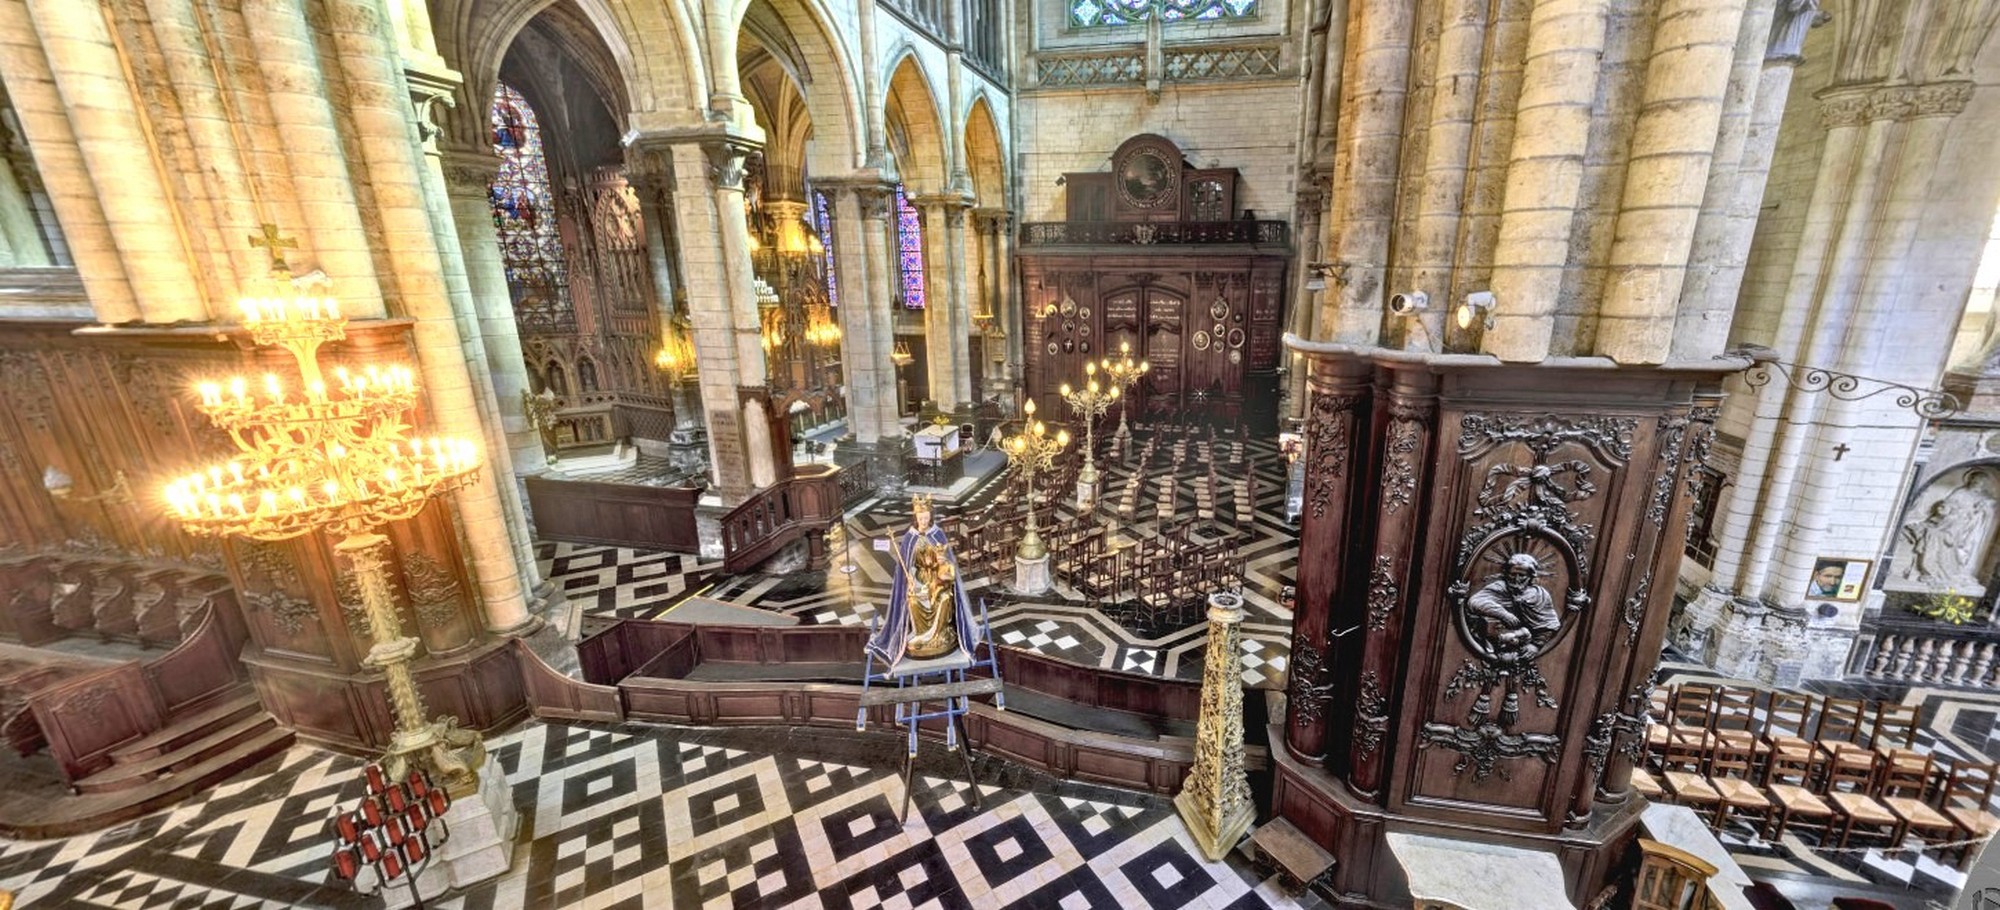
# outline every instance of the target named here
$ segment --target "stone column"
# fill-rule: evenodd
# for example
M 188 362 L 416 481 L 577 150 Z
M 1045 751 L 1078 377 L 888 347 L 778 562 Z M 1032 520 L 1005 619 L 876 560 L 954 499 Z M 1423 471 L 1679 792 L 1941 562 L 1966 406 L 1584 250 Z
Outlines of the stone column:
M 1301 338 L 1316 339 L 1321 308 L 1321 291 L 1308 287 L 1316 280 L 1324 289 L 1325 277 L 1318 269 L 1323 214 L 1328 200 L 1324 175 L 1302 170 L 1294 210 L 1294 231 L 1299 244 L 1299 255 L 1295 257 L 1293 303 L 1288 319 L 1287 330 Z M 1280 365 L 1286 367 L 1286 408 L 1280 416 L 1298 420 L 1305 415 L 1309 391 L 1308 370 L 1288 354 Z
M 1796 56 L 1771 57 L 1768 52 L 1774 0 L 1752 0 L 1746 5 L 1739 32 L 1735 59 L 1676 318 L 1671 359 L 1677 361 L 1709 356 L 1725 347 L 1760 206 Z
M 97 321 L 109 324 L 132 322 L 142 318 L 107 225 L 106 214 L 90 178 L 63 100 L 55 85 L 46 53 L 33 42 L 0 42 L 0 75 L 21 129 L 21 142 L 32 151 L 33 164 L 43 183 Z M 0 4 L 0 35 L 33 35 L 33 25 L 24 4 Z
M 894 370 L 886 355 L 875 344 L 874 322 L 879 316 L 881 294 L 867 265 L 864 205 L 857 190 L 851 185 L 819 181 L 831 194 L 832 240 L 841 305 L 837 308 L 842 330 L 841 344 L 849 426 L 859 444 L 870 447 L 894 427 L 884 425 L 884 410 L 878 399 L 884 395 L 894 396 Z
M 871 313 L 872 349 L 880 364 L 888 364 L 888 386 L 878 398 L 879 424 L 883 438 L 893 439 L 902 437 L 901 401 L 896 390 L 900 381 L 899 370 L 889 358 L 894 349 L 895 316 L 903 309 L 898 289 L 897 262 L 893 254 L 895 222 L 893 184 L 871 184 L 856 187 L 857 201 L 862 218 L 860 229 L 862 255 L 872 297 L 865 302 Z
M 1744 10 L 1744 0 L 1665 0 L 1657 11 L 1653 50 L 1646 73 L 1645 96 L 1634 129 L 1619 215 L 1608 262 L 1612 274 L 1599 315 L 1597 351 L 1622 363 L 1662 364 L 1669 356 L 1682 287 L 1717 140 Z
M 925 315 L 929 394 L 940 410 L 949 413 L 959 413 L 970 400 L 969 339 L 970 314 L 965 285 L 964 252 L 964 217 L 969 204 L 966 198 L 952 193 L 921 196 L 912 200 L 924 213 L 927 295 Z
M 528 387 L 516 329 L 511 318 L 511 299 L 501 278 L 498 301 L 508 318 L 490 319 L 492 304 L 477 297 L 468 255 L 489 259 L 495 267 L 481 277 L 480 292 L 493 293 L 491 280 L 498 271 L 497 239 L 470 250 L 459 235 L 469 215 L 458 210 L 466 201 L 452 191 L 436 141 L 424 142 L 424 188 L 443 265 L 443 275 L 456 319 L 485 433 L 489 469 L 494 472 L 507 532 L 526 588 L 532 590 L 540 585 L 539 567 L 526 506 L 526 496 L 514 458 L 518 443 L 508 426 L 510 409 L 515 425 L 525 428 L 520 395 Z M 441 93 L 457 79 L 436 80 L 412 68 L 408 76 L 416 102 L 421 129 L 433 140 L 438 131 L 429 127 L 428 112 L 450 95 Z M 505 336 L 494 340 L 487 336 L 489 327 Z M 492 225 L 490 209 L 483 220 L 490 231 Z M 540 463 L 529 461 L 528 470 L 539 471 Z
M 635 152 L 629 155 L 626 170 L 639 200 L 645 236 L 646 255 L 655 290 L 656 318 L 662 337 L 684 318 L 686 291 L 680 280 L 672 200 L 672 175 L 667 172 L 665 156 Z M 701 405 L 690 390 L 698 381 L 692 376 L 685 376 L 667 389 L 674 409 L 675 426 L 670 434 L 669 462 L 678 469 L 708 473 L 708 446 Z
M 995 336 L 988 334 L 983 352 L 985 388 L 974 390 L 974 397 L 981 400 L 991 396 L 1011 397 L 1011 378 L 1016 370 L 1013 352 L 1018 342 L 1018 334 L 1014 328 L 1014 307 L 1008 291 L 1010 285 L 1005 246 L 1012 214 L 1004 209 L 981 208 L 973 210 L 975 228 L 978 238 L 976 245 L 981 262 L 981 293 L 993 325 L 1002 333 L 1001 344 L 995 345 Z
M 744 157 L 761 146 L 761 137 L 729 131 L 705 131 L 699 134 L 639 138 L 627 146 L 642 154 L 668 155 L 674 182 L 674 218 L 699 374 L 700 398 L 709 435 L 710 456 L 716 491 L 726 505 L 736 503 L 753 491 L 752 464 L 772 465 L 767 433 L 763 451 L 753 448 L 742 419 L 745 394 L 760 394 L 767 380 L 749 249 L 750 234 L 743 202 Z
M 288 191 L 272 194 L 280 199 L 294 199 L 301 220 L 296 232 L 303 247 L 310 249 L 313 263 L 330 277 L 341 296 L 344 311 L 357 318 L 378 318 L 388 313 L 383 297 L 390 279 L 378 275 L 368 229 L 363 226 L 354 187 L 366 163 L 350 162 L 341 139 L 342 129 L 333 111 L 328 80 L 318 64 L 319 49 L 302 6 L 283 0 L 250 0 L 242 5 L 243 25 L 258 47 L 257 72 L 266 91 L 264 101 L 280 158 L 291 179 Z M 286 217 L 281 206 L 273 217 Z M 251 166 L 254 181 L 258 167 Z
M 117 258 L 129 282 L 137 312 L 109 314 L 127 319 L 135 316 L 152 323 L 210 320 L 205 298 L 214 292 L 192 266 L 197 259 L 187 240 L 177 202 L 180 194 L 167 182 L 137 90 L 123 75 L 126 66 L 102 5 L 68 0 L 34 0 L 26 5 L 48 60 L 73 133 L 118 253 Z
M 484 351 L 506 446 L 517 477 L 542 473 L 547 460 L 540 435 L 528 421 L 521 396 L 532 391 L 495 226 L 489 193 L 499 163 L 489 150 L 456 148 L 443 152 L 443 172 L 458 242 L 465 268 L 472 311 Z
M 1340 117 L 1341 140 L 1336 151 L 1334 211 L 1329 220 L 1333 233 L 1326 257 L 1335 271 L 1319 322 L 1335 341 L 1358 344 L 1374 344 L 1379 332 L 1403 134 L 1414 5 L 1402 3 L 1372 3 L 1350 8 L 1346 27 L 1352 72 L 1344 73 Z
M 1174 805 L 1198 846 L 1210 862 L 1220 862 L 1248 831 L 1256 816 L 1244 763 L 1240 624 L 1244 616 L 1242 597 L 1234 593 L 1209 594 L 1208 632 L 1193 764 Z
M 1539 362 L 1549 356 L 1554 327 L 1554 313 L 1569 253 L 1598 78 L 1598 69 L 1605 45 L 1607 0 L 1540 0 L 1530 18 L 1527 60 L 1518 105 L 1491 281 L 1497 304 L 1492 327 L 1483 334 L 1482 348 L 1506 361 Z
M 413 95 L 392 47 L 372 24 L 378 21 L 379 6 L 369 0 L 328 0 L 331 41 L 346 79 L 346 109 L 358 134 L 361 153 L 357 178 L 371 186 L 391 285 L 402 312 L 414 321 L 411 330 L 432 424 L 450 435 L 483 440 L 486 429 L 471 366 L 484 351 L 468 349 L 451 296 L 431 207 L 447 208 L 441 172 L 422 154 L 418 124 L 409 104 Z M 510 535 L 501 493 L 511 469 L 505 448 L 488 446 L 485 471 L 454 495 L 489 631 L 504 634 L 530 630 L 540 621 L 527 610 L 522 572 Z

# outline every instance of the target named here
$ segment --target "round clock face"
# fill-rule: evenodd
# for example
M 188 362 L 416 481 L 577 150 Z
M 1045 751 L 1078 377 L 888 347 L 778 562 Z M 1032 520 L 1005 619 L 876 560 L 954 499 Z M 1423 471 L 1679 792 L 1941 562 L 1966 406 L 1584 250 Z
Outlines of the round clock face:
M 1232 365 L 1239 364 L 1241 363 L 1241 352 L 1237 350 L 1229 350 L 1229 360 Z
M 1208 349 L 1210 342 L 1210 337 L 1208 331 L 1202 330 L 1195 333 L 1192 339 L 1192 343 L 1195 349 L 1203 351 Z

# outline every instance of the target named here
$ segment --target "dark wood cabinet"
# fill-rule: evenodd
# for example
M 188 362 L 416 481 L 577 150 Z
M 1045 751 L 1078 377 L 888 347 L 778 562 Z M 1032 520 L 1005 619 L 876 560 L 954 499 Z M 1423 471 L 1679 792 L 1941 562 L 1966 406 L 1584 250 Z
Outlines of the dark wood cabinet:
M 1275 404 L 1269 390 L 1279 362 L 1288 243 L 1285 223 L 1235 219 L 1236 170 L 1190 168 L 1170 140 L 1144 134 L 1125 142 L 1113 156 L 1111 172 L 1066 174 L 1066 221 L 1024 224 L 1019 260 L 1023 284 L 1025 373 L 1028 392 L 1046 414 L 1065 414 L 1057 391 L 1062 383 L 1080 384 L 1086 363 L 1119 354 L 1123 344 L 1152 364 L 1151 373 L 1130 391 L 1134 416 L 1207 418 L 1241 414 L 1247 403 Z

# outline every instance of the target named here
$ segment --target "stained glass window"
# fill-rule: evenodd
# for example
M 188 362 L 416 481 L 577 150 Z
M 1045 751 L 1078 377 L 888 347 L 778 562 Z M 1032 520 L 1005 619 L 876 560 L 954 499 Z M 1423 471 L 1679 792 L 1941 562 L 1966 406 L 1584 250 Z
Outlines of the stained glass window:
M 1128 25 L 1145 21 L 1153 16 L 1156 10 L 1164 22 L 1249 18 L 1257 14 L 1259 0 L 1069 0 L 1069 18 L 1071 27 Z
M 813 190 L 811 206 L 812 225 L 822 243 L 824 258 L 823 265 L 829 306 L 839 306 L 834 253 L 834 242 L 829 199 L 824 192 Z
M 903 301 L 907 309 L 924 309 L 926 300 L 922 224 L 918 211 L 909 201 L 903 188 L 899 184 L 895 192 L 897 236 Z
M 490 112 L 493 145 L 500 161 L 489 195 L 493 218 L 518 322 L 524 332 L 574 331 L 574 314 L 568 295 L 566 267 L 537 115 L 524 97 L 511 86 L 498 86 Z

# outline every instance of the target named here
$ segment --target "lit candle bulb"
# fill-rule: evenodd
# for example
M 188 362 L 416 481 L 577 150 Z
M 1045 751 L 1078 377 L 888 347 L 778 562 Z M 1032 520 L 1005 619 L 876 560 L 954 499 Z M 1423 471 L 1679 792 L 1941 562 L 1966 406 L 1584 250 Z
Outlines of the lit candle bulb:
M 202 382 L 197 386 L 204 405 L 213 406 L 221 404 L 222 399 L 220 385 L 214 382 Z
M 400 487 L 398 482 L 399 476 L 397 470 L 393 467 L 384 468 L 383 476 L 389 488 L 394 489 Z
M 239 494 L 232 493 L 228 496 L 227 501 L 234 512 L 239 516 L 247 514 L 242 498 Z
M 296 487 L 289 489 L 287 494 L 296 506 L 303 506 L 305 503 L 305 495 L 303 489 Z
M 221 469 L 216 466 L 210 466 L 208 473 L 211 487 L 219 487 L 222 485 L 221 474 Z
M 319 306 L 317 298 L 301 298 L 302 308 L 305 314 L 306 318 L 316 320 L 319 318 Z
M 259 315 L 256 301 L 252 298 L 243 298 L 238 301 L 239 308 L 243 314 L 243 324 L 252 325 L 259 321 Z
M 325 392 L 325 386 L 323 382 L 319 380 L 315 380 L 310 383 L 308 390 L 310 396 L 313 402 L 318 403 L 323 403 L 326 397 Z
M 221 503 L 220 499 L 216 494 L 210 493 L 205 498 L 211 514 L 219 518 L 222 513 Z
M 324 309 L 326 318 L 330 320 L 336 320 L 341 318 L 339 312 L 337 300 L 334 298 L 326 298 L 324 301 Z
M 322 486 L 321 490 L 324 496 L 330 501 L 335 500 L 339 492 L 339 486 L 334 480 L 327 480 Z
M 273 373 L 266 373 L 264 377 L 266 394 L 276 403 L 282 403 L 284 399 L 282 386 L 277 376 Z
M 243 481 L 243 474 L 240 464 L 235 462 L 229 462 L 228 468 L 232 475 L 233 479 L 236 484 L 241 484 Z
M 231 378 L 230 389 L 236 401 L 237 407 L 242 408 L 246 406 L 247 385 L 243 377 L 237 376 Z
M 275 512 L 277 507 L 277 495 L 269 490 L 262 492 L 260 499 L 259 514 L 264 515 L 269 515 Z

